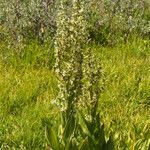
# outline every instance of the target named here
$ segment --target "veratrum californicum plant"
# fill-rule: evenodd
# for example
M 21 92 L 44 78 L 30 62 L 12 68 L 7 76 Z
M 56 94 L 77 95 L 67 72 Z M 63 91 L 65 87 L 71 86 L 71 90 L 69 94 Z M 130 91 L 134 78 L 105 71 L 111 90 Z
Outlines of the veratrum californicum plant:
M 69 1 L 61 1 L 56 23 L 57 25 L 57 30 L 55 47 L 55 51 L 56 63 L 55 65 L 56 71 L 59 77 L 59 90 L 60 88 L 59 95 L 57 101 L 62 111 L 64 111 L 65 118 L 68 118 L 70 114 L 75 112 L 75 107 L 79 98 L 81 94 L 82 84 L 82 74 L 83 52 L 83 48 L 86 43 L 87 39 L 86 24 L 84 11 L 85 1 L 81 0 L 75 0 L 71 1 L 67 0 Z M 67 8 L 70 7 L 72 8 Z
M 99 113 L 97 113 L 98 103 L 100 92 L 99 87 L 100 67 L 95 64 L 95 60 L 90 48 L 89 50 L 86 46 L 88 39 L 86 16 L 85 6 L 88 6 L 84 0 L 62 0 L 60 3 L 60 7 L 58 10 L 58 14 L 56 22 L 57 28 L 55 46 L 55 56 L 56 60 L 55 69 L 58 76 L 59 84 L 58 82 L 59 90 L 59 94 L 55 101 L 57 105 L 61 111 L 62 121 L 60 126 L 61 130 L 61 134 L 56 135 L 59 139 L 59 144 L 53 143 L 52 129 L 50 128 L 48 132 L 50 136 L 49 140 L 50 146 L 54 149 L 60 149 L 60 147 L 65 147 L 65 149 L 77 149 L 98 150 L 102 150 L 108 148 L 108 145 L 113 150 L 113 146 L 110 139 L 107 143 L 105 140 L 104 127 L 100 125 Z M 59 147 L 55 147 L 56 144 Z M 56 141 L 58 141 L 56 137 Z

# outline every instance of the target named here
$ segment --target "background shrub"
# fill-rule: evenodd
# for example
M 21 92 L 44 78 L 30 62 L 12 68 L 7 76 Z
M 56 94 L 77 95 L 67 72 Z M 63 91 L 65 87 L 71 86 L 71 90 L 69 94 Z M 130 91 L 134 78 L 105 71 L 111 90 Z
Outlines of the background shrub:
M 150 4 L 148 0 L 105 0 L 94 0 L 89 2 L 88 0 L 86 14 L 87 12 L 88 29 L 90 33 L 90 36 L 92 40 L 98 43 L 108 45 L 106 44 L 112 45 L 116 44 L 120 42 L 127 41 L 130 36 L 134 34 L 140 36 L 149 37 L 150 29 L 150 20 L 149 22 L 150 16 Z M 13 39 L 19 41 L 23 39 L 34 38 L 38 39 L 40 42 L 44 42 L 49 36 L 53 39 L 56 32 L 56 16 L 59 3 L 58 0 L 38 0 L 34 1 L 26 0 L 15 0 L 9 1 L 5 0 L 1 0 L 1 14 L 0 23 L 4 31 L 10 34 Z

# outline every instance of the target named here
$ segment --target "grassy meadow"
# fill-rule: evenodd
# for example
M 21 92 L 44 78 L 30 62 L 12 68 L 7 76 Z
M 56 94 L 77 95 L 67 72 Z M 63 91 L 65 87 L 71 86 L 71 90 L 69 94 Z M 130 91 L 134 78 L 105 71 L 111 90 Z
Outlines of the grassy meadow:
M 52 67 L 54 63 L 53 48 L 48 42 L 42 45 L 35 41 L 31 41 L 27 43 L 24 43 L 13 46 L 1 41 L 0 45 L 0 149 L 5 150 L 41 150 L 47 149 L 47 141 L 45 135 L 45 121 L 54 121 L 58 111 L 51 102 L 58 94 L 57 80 Z M 150 146 L 150 68 L 150 40 L 137 38 L 133 38 L 125 44 L 119 44 L 113 47 L 102 46 L 97 44 L 87 46 L 94 50 L 96 56 L 100 58 L 102 67 L 102 89 L 101 96 L 99 100 L 99 109 L 102 122 L 105 125 L 106 135 L 113 134 L 115 146 L 117 150 L 134 150 L 149 150 Z

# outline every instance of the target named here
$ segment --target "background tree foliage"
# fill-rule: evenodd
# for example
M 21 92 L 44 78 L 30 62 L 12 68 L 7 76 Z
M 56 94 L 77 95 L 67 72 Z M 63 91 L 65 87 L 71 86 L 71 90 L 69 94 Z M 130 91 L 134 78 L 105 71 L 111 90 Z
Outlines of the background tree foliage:
M 94 0 L 89 2 L 92 8 L 87 7 L 87 11 L 88 15 L 87 19 L 90 36 L 92 40 L 102 44 L 115 44 L 122 41 L 126 41 L 131 35 L 135 34 L 149 37 L 150 24 L 149 22 L 150 14 L 149 9 L 150 5 L 148 0 L 113 0 L 115 1 L 109 0 Z M 1 16 L 0 18 L 1 22 L 1 26 L 3 30 L 8 32 L 16 40 L 20 40 L 24 38 L 36 38 L 42 42 L 51 36 L 52 39 L 56 31 L 56 16 L 59 6 L 59 0 L 35 0 L 37 1 L 29 0 L 31 1 L 25 0 L 15 0 L 9 1 L 5 0 L 1 0 Z

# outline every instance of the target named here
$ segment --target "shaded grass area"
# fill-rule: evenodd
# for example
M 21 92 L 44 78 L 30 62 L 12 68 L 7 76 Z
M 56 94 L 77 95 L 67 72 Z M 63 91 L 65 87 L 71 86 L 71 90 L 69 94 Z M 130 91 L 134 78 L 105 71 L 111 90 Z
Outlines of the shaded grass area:
M 57 81 L 55 75 L 51 69 L 54 63 L 53 48 L 47 43 L 44 45 L 39 45 L 36 41 L 32 41 L 27 44 L 22 44 L 15 47 L 2 42 L 0 52 L 0 148 L 5 150 L 6 149 L 44 149 L 47 147 L 47 143 L 45 139 L 44 122 L 46 120 L 54 121 L 58 111 L 52 106 L 51 102 L 56 96 L 58 91 L 57 86 Z M 128 43 L 118 45 L 112 48 L 108 47 L 102 47 L 99 45 L 94 45 L 90 46 L 101 60 L 103 76 L 102 79 L 102 91 L 99 108 L 102 120 L 106 128 L 107 134 L 109 135 L 111 131 L 114 136 L 116 147 L 116 149 L 130 149 L 137 146 L 140 147 L 148 148 L 149 132 L 150 126 L 149 122 L 150 106 L 150 40 L 132 39 L 132 41 Z
M 56 93 L 56 82 L 54 78 L 52 73 L 47 69 L 42 68 L 38 70 L 32 69 L 28 69 L 17 71 L 9 67 L 8 70 L 4 70 L 0 77 L 0 135 L 0 144 L 4 150 L 12 147 L 20 149 L 22 145 L 29 149 L 37 148 L 41 149 L 44 148 L 45 139 L 44 136 L 44 124 L 41 122 L 46 119 L 52 119 L 53 116 L 52 107 L 49 101 L 54 98 Z

